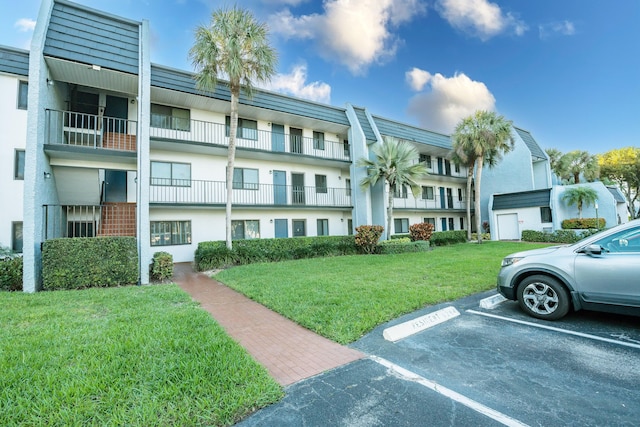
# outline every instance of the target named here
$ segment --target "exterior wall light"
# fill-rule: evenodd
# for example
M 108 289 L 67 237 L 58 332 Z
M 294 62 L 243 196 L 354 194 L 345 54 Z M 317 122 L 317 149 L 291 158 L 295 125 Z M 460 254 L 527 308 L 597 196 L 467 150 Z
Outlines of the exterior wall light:
M 44 178 L 46 179 L 50 179 L 51 177 L 51 173 L 49 172 L 44 172 Z

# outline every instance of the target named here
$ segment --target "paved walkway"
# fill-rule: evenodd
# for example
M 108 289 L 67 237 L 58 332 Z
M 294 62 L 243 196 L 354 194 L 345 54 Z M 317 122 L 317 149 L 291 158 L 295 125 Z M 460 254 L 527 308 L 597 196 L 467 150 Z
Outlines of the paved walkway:
M 331 341 L 304 328 L 201 273 L 194 272 L 190 263 L 179 263 L 174 265 L 174 279 L 179 286 L 212 315 L 215 320 L 260 363 L 264 366 L 281 385 L 286 386 L 364 357 L 362 353 Z

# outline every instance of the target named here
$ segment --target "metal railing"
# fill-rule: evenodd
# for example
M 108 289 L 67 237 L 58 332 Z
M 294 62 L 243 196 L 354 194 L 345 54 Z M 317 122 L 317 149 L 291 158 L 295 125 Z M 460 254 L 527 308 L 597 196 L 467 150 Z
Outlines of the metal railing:
M 47 138 L 47 144 L 62 144 L 100 149 L 106 149 L 124 151 L 136 151 L 137 122 L 132 120 L 66 111 L 52 110 L 46 110 Z
M 461 200 L 456 197 L 446 197 L 434 196 L 434 199 L 413 198 L 410 193 L 407 198 L 394 197 L 394 208 L 405 209 L 434 210 L 466 210 L 466 199 L 464 198 Z
M 117 212 L 117 206 L 106 204 L 104 205 L 43 205 L 43 230 L 44 240 L 59 238 L 90 237 L 94 237 L 102 235 L 135 236 L 135 223 L 132 231 L 131 224 L 119 218 L 126 215 Z
M 247 184 L 242 188 L 234 188 L 232 204 L 238 206 L 309 206 L 332 207 L 351 207 L 350 191 L 346 188 L 332 188 L 286 185 L 260 184 Z M 226 183 L 221 181 L 207 181 L 191 180 L 187 186 L 167 186 L 151 185 L 149 203 L 197 205 L 224 205 L 226 201 Z
M 315 157 L 325 159 L 349 161 L 351 157 L 348 143 L 326 140 L 321 140 L 289 134 L 239 127 L 236 147 L 271 152 L 276 152 Z M 152 114 L 150 133 L 151 138 L 167 140 L 205 143 L 214 145 L 229 146 L 229 127 L 225 124 L 195 120 L 190 120 L 187 125 L 185 118 L 177 121 L 173 117 Z

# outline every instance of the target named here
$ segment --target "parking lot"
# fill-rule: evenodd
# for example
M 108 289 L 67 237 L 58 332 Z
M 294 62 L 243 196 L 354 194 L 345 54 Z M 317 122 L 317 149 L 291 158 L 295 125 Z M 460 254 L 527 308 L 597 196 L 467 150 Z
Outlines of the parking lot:
M 288 389 L 283 401 L 259 412 L 245 421 L 244 425 L 451 425 L 609 426 L 637 425 L 640 418 L 640 325 L 638 318 L 587 312 L 572 313 L 560 321 L 552 322 L 539 321 L 522 314 L 516 302 L 506 301 L 491 309 L 481 309 L 478 302 L 492 292 L 412 313 L 378 328 L 351 346 L 368 354 L 368 358 L 294 385 Z M 386 328 L 412 320 L 448 306 L 454 306 L 461 315 L 395 342 L 386 341 L 382 335 Z

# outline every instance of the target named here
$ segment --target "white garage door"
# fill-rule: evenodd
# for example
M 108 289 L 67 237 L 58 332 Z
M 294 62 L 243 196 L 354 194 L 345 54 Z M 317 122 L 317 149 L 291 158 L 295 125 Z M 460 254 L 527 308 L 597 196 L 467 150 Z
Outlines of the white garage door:
M 520 240 L 519 230 L 518 223 L 518 216 L 515 212 L 514 214 L 501 214 L 497 215 L 498 231 L 498 240 Z

